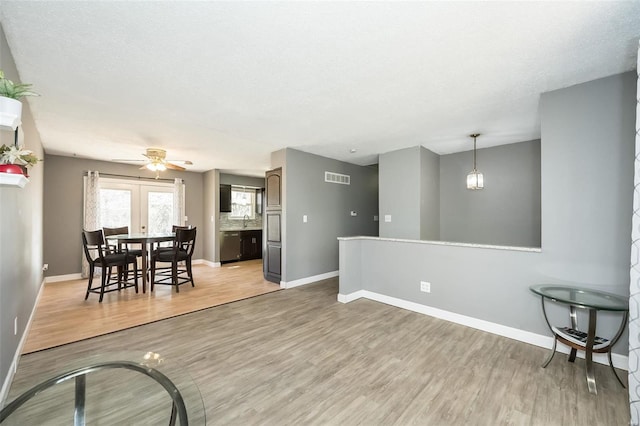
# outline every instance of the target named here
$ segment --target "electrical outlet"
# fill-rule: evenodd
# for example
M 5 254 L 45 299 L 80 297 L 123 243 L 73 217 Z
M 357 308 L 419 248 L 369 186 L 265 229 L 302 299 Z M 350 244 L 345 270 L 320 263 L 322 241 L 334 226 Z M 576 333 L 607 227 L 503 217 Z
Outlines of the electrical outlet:
M 384 217 L 384 221 L 387 222 L 392 222 L 392 216 L 390 215 L 385 215 Z
M 374 215 L 373 218 L 374 221 L 379 221 L 379 217 L 378 215 Z
M 303 215 L 303 223 L 307 223 L 308 222 L 308 218 L 307 215 Z
M 431 287 L 431 283 L 429 282 L 424 281 L 420 281 L 420 291 L 423 292 L 430 293 Z
M 49 266 L 47 263 L 45 263 L 42 268 L 42 270 L 43 272 L 48 270 Z
M 350 215 L 353 217 L 357 216 L 357 212 L 355 211 L 350 211 Z

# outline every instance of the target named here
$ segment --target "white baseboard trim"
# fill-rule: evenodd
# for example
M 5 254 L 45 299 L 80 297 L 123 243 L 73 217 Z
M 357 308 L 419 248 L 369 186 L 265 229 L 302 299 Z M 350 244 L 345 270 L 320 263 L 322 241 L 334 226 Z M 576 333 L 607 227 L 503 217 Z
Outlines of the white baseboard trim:
M 358 290 L 358 291 L 348 294 L 341 294 L 339 293 L 337 298 L 338 302 L 344 303 L 348 303 L 357 299 L 365 297 L 365 291 L 363 290 Z
M 17 369 L 20 357 L 30 329 L 35 312 L 43 291 L 45 282 L 44 278 L 37 295 L 28 320 L 15 353 L 7 375 L 0 391 L 0 407 L 4 406 L 9 389 Z
M 491 333 L 551 350 L 553 343 L 553 337 L 538 334 L 467 316 L 396 298 L 364 290 L 360 290 L 349 294 L 338 294 L 338 302 L 347 303 L 361 298 L 365 298 L 400 308 L 423 314 Z M 628 371 L 629 365 L 628 356 L 612 353 L 612 362 L 615 367 Z M 593 361 L 608 366 L 607 354 L 593 354 Z M 567 354 L 571 351 L 569 347 L 559 342 L 557 346 L 557 351 Z M 578 357 L 584 358 L 584 352 L 578 350 Z
M 339 276 L 339 271 L 335 270 L 337 271 L 333 271 L 296 280 L 285 282 L 281 280 L 280 285 L 283 288 L 288 289 L 299 286 L 304 285 L 323 280 Z
M 72 274 L 61 275 L 55 276 L 45 277 L 44 282 L 47 283 L 51 283 L 67 281 L 76 280 L 82 279 L 81 273 L 76 273 Z M 221 266 L 220 262 L 213 262 L 203 259 L 194 259 L 191 264 L 204 264 L 211 267 L 219 267 Z
M 192 261 L 192 264 L 203 264 L 212 267 L 220 267 L 222 263 L 218 262 L 213 262 L 203 259 L 196 259 Z
M 73 273 L 75 274 L 70 274 L 54 276 L 46 277 L 45 276 L 44 283 L 50 283 L 68 281 L 82 279 L 81 273 Z

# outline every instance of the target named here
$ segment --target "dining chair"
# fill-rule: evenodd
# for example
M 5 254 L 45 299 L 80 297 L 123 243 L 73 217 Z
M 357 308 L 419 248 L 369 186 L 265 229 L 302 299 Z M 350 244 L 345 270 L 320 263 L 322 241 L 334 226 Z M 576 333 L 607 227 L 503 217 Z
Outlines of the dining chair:
M 193 288 L 195 286 L 192 271 L 192 257 L 195 245 L 196 235 L 196 227 L 190 228 L 176 227 L 175 232 L 176 236 L 172 247 L 165 247 L 154 250 L 151 254 L 151 290 L 152 292 L 155 284 L 175 285 L 176 292 L 179 292 L 179 286 L 187 282 L 191 282 Z M 159 264 L 165 264 L 165 266 L 159 266 Z M 166 266 L 167 262 L 172 265 Z M 184 261 L 184 266 L 180 265 Z
M 127 225 L 122 227 L 117 227 L 113 228 L 103 227 L 104 236 L 106 241 L 108 241 L 110 236 L 117 235 L 125 234 L 129 234 L 129 229 Z M 127 244 L 126 247 L 128 254 L 131 255 L 136 256 L 136 258 L 142 258 L 142 248 L 132 248 L 132 244 Z M 123 247 L 117 247 L 114 251 L 121 251 Z M 138 263 L 136 261 L 136 268 L 141 273 L 141 269 L 138 267 Z M 115 246 L 118 246 L 117 242 Z
M 151 251 L 156 250 L 171 250 L 173 246 L 171 242 L 159 242 L 159 243 L 154 247 L 152 242 L 152 246 Z M 189 226 L 172 225 L 172 230 L 171 232 L 175 234 L 177 229 L 190 229 L 193 227 Z
M 124 288 L 135 287 L 136 294 L 138 291 L 138 276 L 135 256 L 127 253 L 126 249 L 122 252 L 114 251 L 105 242 L 104 235 L 102 230 L 90 231 L 83 230 L 82 236 L 83 246 L 86 258 L 89 264 L 89 277 L 87 289 L 85 296 L 86 301 L 91 292 L 100 294 L 99 302 L 102 302 L 105 293 L 113 291 L 119 291 Z M 102 269 L 100 286 L 93 287 L 93 281 L 96 266 Z M 128 264 L 134 264 L 134 281 L 132 284 L 128 279 Z M 113 267 L 117 267 L 116 282 L 111 282 Z M 117 284 L 117 288 L 110 288 L 110 287 Z

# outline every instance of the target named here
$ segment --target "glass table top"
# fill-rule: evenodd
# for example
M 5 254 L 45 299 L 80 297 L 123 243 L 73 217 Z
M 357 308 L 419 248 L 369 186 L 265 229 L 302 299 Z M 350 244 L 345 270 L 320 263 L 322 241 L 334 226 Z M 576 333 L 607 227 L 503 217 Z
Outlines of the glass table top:
M 156 380 L 140 372 L 125 368 L 108 368 L 104 369 L 94 369 L 86 375 L 86 404 L 85 408 L 86 424 L 123 425 L 167 425 L 171 416 L 172 398 L 166 389 Z M 16 376 L 6 403 L 10 402 L 29 389 L 55 376 L 80 368 L 85 368 L 104 363 L 132 363 L 145 370 L 156 370 L 164 376 L 181 396 L 190 425 L 206 425 L 205 409 L 200 391 L 188 372 L 186 363 L 176 359 L 168 359 L 159 354 L 151 352 L 126 351 L 74 356 L 59 361 L 58 365 L 46 369 L 52 373 L 31 375 L 23 378 Z M 71 379 L 57 384 L 37 394 L 14 412 L 2 422 L 2 426 L 9 425 L 61 425 L 74 424 L 75 396 L 75 380 Z M 176 425 L 184 426 L 178 415 Z
M 628 298 L 618 295 L 597 290 L 577 287 L 551 284 L 540 284 L 529 287 L 532 292 L 546 298 L 556 301 L 580 307 L 612 311 L 628 311 Z

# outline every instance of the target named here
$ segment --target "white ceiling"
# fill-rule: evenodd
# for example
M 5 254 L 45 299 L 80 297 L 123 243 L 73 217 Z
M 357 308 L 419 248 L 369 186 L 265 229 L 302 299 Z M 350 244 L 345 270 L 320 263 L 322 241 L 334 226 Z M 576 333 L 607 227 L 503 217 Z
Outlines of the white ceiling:
M 480 131 L 479 148 L 540 138 L 539 97 L 544 92 L 635 69 L 637 48 L 640 37 L 640 2 L 161 2 L 0 1 L 0 17 L 22 81 L 32 83 L 42 97 L 28 98 L 46 153 L 100 159 L 139 158 L 148 146 L 165 148 L 170 158 L 192 160 L 189 170 L 202 171 L 213 169 L 259 176 L 270 167 L 270 152 L 289 147 L 362 165 L 377 162 L 377 154 L 420 144 L 440 154 L 471 149 L 470 133 Z

